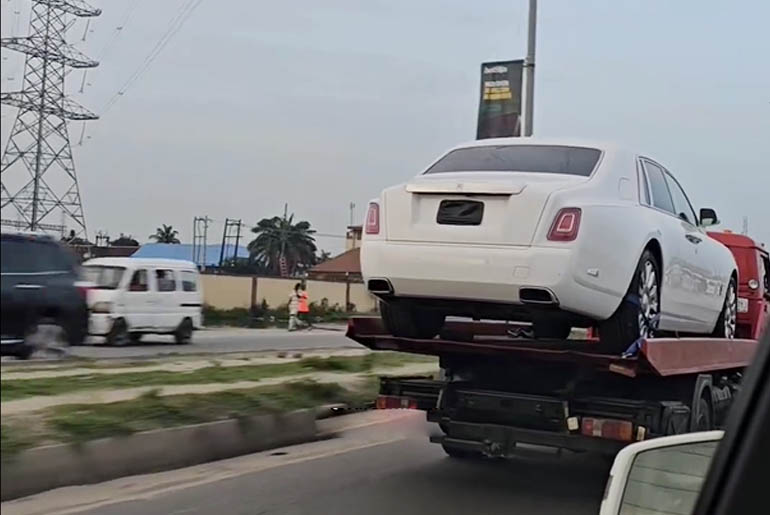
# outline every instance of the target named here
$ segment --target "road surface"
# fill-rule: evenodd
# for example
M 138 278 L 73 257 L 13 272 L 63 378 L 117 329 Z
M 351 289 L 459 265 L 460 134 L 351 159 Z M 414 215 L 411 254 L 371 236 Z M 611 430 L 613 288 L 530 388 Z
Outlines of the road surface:
M 297 350 L 352 347 L 357 349 L 362 347 L 344 337 L 344 325 L 328 329 L 317 329 L 310 331 L 289 332 L 281 329 L 243 329 L 231 328 L 202 330 L 195 333 L 191 345 L 175 345 L 171 336 L 155 335 L 146 335 L 139 344 L 120 347 L 110 347 L 103 344 L 101 339 L 91 338 L 88 345 L 70 348 L 73 356 L 98 359 L 146 357 L 167 354 L 190 354 L 248 352 L 274 350 Z
M 424 413 L 412 411 L 376 411 L 321 421 L 322 427 L 342 430 L 340 437 L 163 473 L 126 478 L 97 485 L 66 488 L 3 504 L 2 515 L 31 515 L 77 513 L 92 515 L 255 515 L 313 515 L 322 514 L 355 515 L 496 514 L 597 514 L 610 462 L 591 455 L 557 455 L 551 452 L 537 452 L 507 461 L 459 461 L 446 457 L 440 447 L 426 442 L 432 427 L 424 421 Z

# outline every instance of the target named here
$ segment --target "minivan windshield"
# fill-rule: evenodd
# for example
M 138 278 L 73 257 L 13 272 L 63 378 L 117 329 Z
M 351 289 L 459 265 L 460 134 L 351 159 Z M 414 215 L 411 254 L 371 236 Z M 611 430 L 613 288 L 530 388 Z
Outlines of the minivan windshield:
M 601 154 L 600 150 L 594 148 L 548 145 L 491 145 L 456 149 L 450 152 L 428 169 L 425 174 L 456 172 L 465 172 L 488 171 L 563 174 L 589 177 L 595 167 Z
M 82 267 L 82 275 L 84 280 L 95 284 L 95 288 L 102 289 L 112 290 L 117 288 L 125 272 L 125 267 L 109 266 L 86 265 Z

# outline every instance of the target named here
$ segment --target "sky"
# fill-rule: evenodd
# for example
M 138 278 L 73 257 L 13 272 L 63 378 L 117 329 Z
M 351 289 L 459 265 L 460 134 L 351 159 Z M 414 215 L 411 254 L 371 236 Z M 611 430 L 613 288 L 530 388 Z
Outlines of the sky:
M 81 51 L 102 61 L 97 69 L 89 71 L 81 94 L 82 70 L 67 76 L 71 97 L 102 117 L 88 124 L 80 146 L 81 122 L 69 125 L 90 239 L 98 231 L 132 234 L 142 242 L 163 222 L 179 229 L 183 241 L 191 241 L 193 216 L 211 216 L 210 238 L 220 239 L 225 218 L 241 219 L 250 227 L 263 217 L 282 214 L 285 202 L 298 219 L 308 219 L 319 232 L 319 247 L 335 252 L 342 250 L 353 201 L 355 223 L 361 223 L 367 203 L 384 188 L 414 176 L 448 147 L 475 138 L 480 62 L 521 58 L 525 55 L 527 1 L 401 0 L 296 0 L 290 3 L 243 0 L 201 0 L 135 82 L 123 87 L 146 60 L 188 0 L 92 0 L 104 12 L 88 26 L 81 20 L 71 28 L 70 39 Z M 538 15 L 534 135 L 615 141 L 645 153 L 667 166 L 681 182 L 695 207 L 715 207 L 723 221 L 722 227 L 740 231 L 744 215 L 749 218 L 749 234 L 770 245 L 770 38 L 770 2 L 763 0 L 580 0 L 540 0 Z M 3 37 L 27 31 L 29 0 L 0 0 Z M 3 50 L 2 90 L 18 89 L 22 73 L 18 54 Z M 16 110 L 2 106 L 2 146 L 6 142 Z

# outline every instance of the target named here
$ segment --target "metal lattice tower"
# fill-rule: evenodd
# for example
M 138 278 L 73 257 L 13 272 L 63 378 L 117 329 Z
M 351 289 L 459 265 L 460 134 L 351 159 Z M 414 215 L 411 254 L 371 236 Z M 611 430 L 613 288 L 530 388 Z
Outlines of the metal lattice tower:
M 86 236 L 86 227 L 67 125 L 68 120 L 95 120 L 97 116 L 65 96 L 65 79 L 68 68 L 91 68 L 99 65 L 65 42 L 65 35 L 79 17 L 93 17 L 101 14 L 101 10 L 92 7 L 80 0 L 32 0 L 29 36 L 4 38 L 0 42 L 0 46 L 26 54 L 23 84 L 21 91 L 0 93 L 0 102 L 13 106 L 19 109 L 0 163 L 2 224 L 30 230 L 54 230 L 64 232 L 67 222 L 73 223 L 75 234 Z

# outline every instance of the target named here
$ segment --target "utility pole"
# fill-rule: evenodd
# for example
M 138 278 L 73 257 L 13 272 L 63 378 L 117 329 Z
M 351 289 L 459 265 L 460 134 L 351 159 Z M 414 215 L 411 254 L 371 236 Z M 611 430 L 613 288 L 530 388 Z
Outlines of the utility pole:
M 353 226 L 354 225 L 355 213 L 355 209 L 356 205 L 354 202 L 350 202 L 349 206 L 350 214 L 350 221 L 349 226 Z
M 200 268 L 203 272 L 205 270 L 207 263 L 207 233 L 209 222 L 213 221 L 207 216 L 201 217 L 194 217 L 193 226 L 193 240 L 192 259 Z
M 9 218 L 10 212 L 15 212 L 25 229 L 32 230 L 64 231 L 64 227 L 43 221 L 59 211 L 65 220 L 74 223 L 76 234 L 87 237 L 85 220 L 68 131 L 68 121 L 96 120 L 97 116 L 65 96 L 65 79 L 69 68 L 84 69 L 96 67 L 98 62 L 87 57 L 66 42 L 66 33 L 72 26 L 76 17 L 94 17 L 101 14 L 101 10 L 90 6 L 81 0 L 32 0 L 29 36 L 2 38 L 0 43 L 2 47 L 26 54 L 23 85 L 21 90 L 0 93 L 0 102 L 19 108 L 0 162 L 0 173 L 2 177 L 2 191 L 0 205 L 3 225 L 18 226 L 18 222 Z
M 537 0 L 529 0 L 527 54 L 524 63 L 524 90 L 523 123 L 523 131 L 522 136 L 532 136 L 533 132 L 534 112 L 534 89 L 535 67 L 536 30 L 537 8 Z
M 749 231 L 749 220 L 748 216 L 744 216 L 743 218 L 742 229 L 742 234 L 744 235 L 748 235 Z

